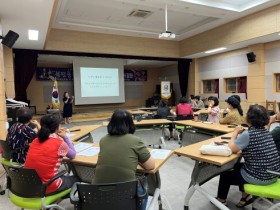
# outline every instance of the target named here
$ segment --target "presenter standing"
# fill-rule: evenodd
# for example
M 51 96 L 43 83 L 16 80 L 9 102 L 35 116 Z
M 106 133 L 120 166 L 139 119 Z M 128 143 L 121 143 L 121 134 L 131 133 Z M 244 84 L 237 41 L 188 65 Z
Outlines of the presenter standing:
M 74 96 L 70 97 L 68 92 L 64 92 L 63 97 L 64 106 L 63 109 L 63 116 L 65 124 L 69 124 L 69 118 L 72 117 L 72 104 L 74 100 Z

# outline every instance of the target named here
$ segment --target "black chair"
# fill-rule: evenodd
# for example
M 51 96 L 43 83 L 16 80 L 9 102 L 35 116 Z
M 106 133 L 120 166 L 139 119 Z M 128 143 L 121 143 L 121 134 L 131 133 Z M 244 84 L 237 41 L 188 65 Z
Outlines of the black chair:
M 3 164 L 4 167 L 8 175 L 7 178 L 7 187 L 12 193 L 10 197 L 11 202 L 17 206 L 23 209 L 42 209 L 53 208 L 61 210 L 65 210 L 60 206 L 54 203 L 61 199 L 69 194 L 71 190 L 71 188 L 58 192 L 54 193 L 50 195 L 45 195 L 46 188 L 54 181 L 65 174 L 67 171 L 62 171 L 57 174 L 51 179 L 47 183 L 43 183 L 35 170 L 36 169 L 18 168 L 11 166 L 7 166 Z
M 74 206 L 74 210 L 90 210 L 94 209 L 101 210 L 137 210 L 141 208 L 141 203 L 137 198 L 137 181 L 132 181 L 128 182 L 117 183 L 107 184 L 99 184 L 101 185 L 75 183 L 70 194 L 70 199 Z M 157 200 L 159 196 L 159 189 L 157 188 L 154 194 L 152 201 L 147 209 L 154 209 Z M 78 195 L 75 194 L 78 193 Z
M 175 124 L 175 132 L 176 132 L 174 136 L 176 136 L 177 140 L 178 140 L 179 144 L 181 144 L 182 136 L 182 134 L 184 130 L 187 127 L 183 125 L 179 125 Z M 193 115 L 177 115 L 177 121 L 184 120 L 192 120 L 194 119 Z M 188 127 L 190 127 L 189 125 Z
M 177 115 L 177 120 L 190 120 L 194 119 L 193 115 Z

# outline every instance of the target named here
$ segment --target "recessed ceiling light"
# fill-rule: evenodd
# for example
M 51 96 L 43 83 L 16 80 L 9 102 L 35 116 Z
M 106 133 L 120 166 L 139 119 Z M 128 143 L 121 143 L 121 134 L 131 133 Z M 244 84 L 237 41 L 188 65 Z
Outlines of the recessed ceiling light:
M 29 40 L 38 40 L 39 31 L 37 30 L 28 30 L 28 36 Z
M 216 52 L 221 51 L 227 49 L 224 47 L 220 48 L 217 48 L 212 50 L 206 51 L 205 50 L 205 54 L 206 52 L 207 54 Z

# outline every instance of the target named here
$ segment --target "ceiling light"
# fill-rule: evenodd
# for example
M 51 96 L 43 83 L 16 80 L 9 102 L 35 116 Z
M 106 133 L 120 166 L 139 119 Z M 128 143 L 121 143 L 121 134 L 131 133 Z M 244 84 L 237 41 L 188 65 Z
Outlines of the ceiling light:
M 39 31 L 37 30 L 28 30 L 28 36 L 29 40 L 38 40 Z
M 221 48 L 217 48 L 212 50 L 206 51 L 205 50 L 205 54 L 206 52 L 207 54 L 216 52 L 221 51 L 226 49 L 228 48 L 223 47 Z

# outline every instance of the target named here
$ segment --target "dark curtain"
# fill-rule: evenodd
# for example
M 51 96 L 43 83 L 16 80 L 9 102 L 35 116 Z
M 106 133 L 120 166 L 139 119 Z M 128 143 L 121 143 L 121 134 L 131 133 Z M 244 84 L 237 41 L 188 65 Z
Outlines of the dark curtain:
M 38 57 L 37 53 L 32 52 L 28 51 L 23 51 L 19 52 L 15 52 L 15 63 L 14 68 L 15 96 L 15 100 L 21 101 L 28 102 L 26 90 L 34 74 L 37 64 L 37 57 Z
M 238 87 L 238 92 L 241 93 L 246 93 L 247 85 L 247 78 L 245 77 L 241 77 L 239 78 Z
M 247 99 L 247 77 L 241 77 L 239 78 L 238 87 L 238 93 L 245 93 Z
M 179 82 L 181 94 L 182 97 L 186 96 L 188 84 L 189 70 L 191 61 L 193 60 L 189 59 L 183 59 L 178 61 L 178 70 Z
M 218 99 L 219 97 L 219 79 L 215 79 L 214 86 L 216 95 L 217 93 L 218 95 Z

